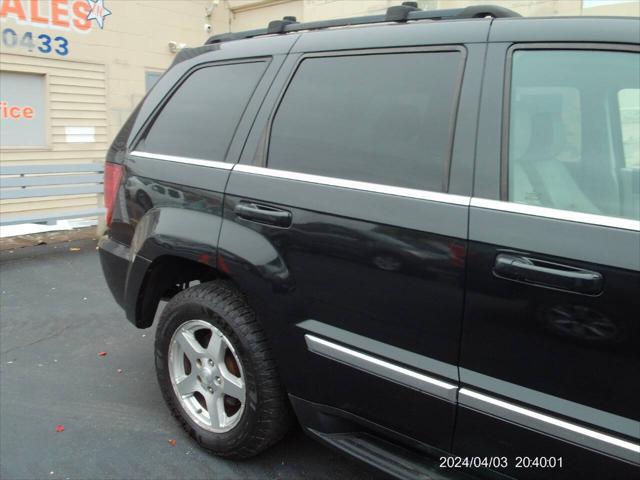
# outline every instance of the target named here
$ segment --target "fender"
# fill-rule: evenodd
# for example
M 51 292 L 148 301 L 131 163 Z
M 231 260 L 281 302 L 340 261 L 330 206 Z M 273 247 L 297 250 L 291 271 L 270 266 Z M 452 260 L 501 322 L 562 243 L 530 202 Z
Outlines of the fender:
M 150 292 L 146 292 L 145 285 L 154 284 L 154 265 L 158 265 L 163 257 L 170 259 L 180 258 L 200 263 L 204 267 L 215 268 L 217 260 L 217 246 L 221 223 L 220 212 L 212 213 L 168 207 L 166 208 L 154 208 L 148 211 L 137 226 L 131 245 L 130 258 L 126 279 L 124 301 L 127 318 L 139 328 L 145 328 L 151 325 L 157 304 L 165 289 L 157 288 Z
M 283 293 L 291 291 L 293 286 L 290 270 L 278 250 L 267 237 L 255 230 L 225 218 L 222 227 L 222 232 L 220 238 L 220 246 L 224 245 L 224 249 L 219 250 L 217 260 L 218 269 L 227 275 L 246 295 L 253 289 L 251 285 L 257 283 L 269 285 L 268 291 Z

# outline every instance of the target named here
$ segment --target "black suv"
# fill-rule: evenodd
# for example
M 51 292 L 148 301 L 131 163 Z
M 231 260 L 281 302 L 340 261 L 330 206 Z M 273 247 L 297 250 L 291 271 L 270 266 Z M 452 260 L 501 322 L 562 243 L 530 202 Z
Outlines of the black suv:
M 285 17 L 265 29 L 214 36 L 201 47 L 183 50 L 125 124 L 108 153 L 105 180 L 108 232 L 99 244 L 102 267 L 113 294 L 136 328 L 150 328 L 158 312 L 155 359 L 159 383 L 167 403 L 188 432 L 204 447 L 221 456 L 245 459 L 279 441 L 295 417 L 309 435 L 399 478 L 439 478 L 450 475 L 504 475 L 522 478 L 640 478 L 640 467 L 640 21 L 636 18 L 523 18 L 498 6 L 427 12 L 405 5 L 390 8 L 386 15 L 308 23 Z

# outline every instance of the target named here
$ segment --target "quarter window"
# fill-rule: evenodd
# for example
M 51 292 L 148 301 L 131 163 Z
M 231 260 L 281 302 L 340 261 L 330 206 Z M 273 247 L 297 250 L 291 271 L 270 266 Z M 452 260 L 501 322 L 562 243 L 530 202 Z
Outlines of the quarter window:
M 223 161 L 237 124 L 265 67 L 264 61 L 238 64 L 214 66 L 198 69 L 185 80 L 167 102 L 138 146 L 138 150 L 154 153 Z
M 572 50 L 520 50 L 513 53 L 510 104 L 508 148 L 508 201 L 593 214 L 636 219 L 640 218 L 640 170 L 638 138 L 638 126 L 640 71 L 640 58 L 637 53 L 627 52 Z
M 462 55 L 458 52 L 413 53 L 340 56 L 306 59 L 300 65 L 283 98 L 273 122 L 269 147 L 268 167 L 278 169 L 405 187 L 442 191 L 447 184 L 444 174 L 450 153 L 452 122 L 455 109 Z

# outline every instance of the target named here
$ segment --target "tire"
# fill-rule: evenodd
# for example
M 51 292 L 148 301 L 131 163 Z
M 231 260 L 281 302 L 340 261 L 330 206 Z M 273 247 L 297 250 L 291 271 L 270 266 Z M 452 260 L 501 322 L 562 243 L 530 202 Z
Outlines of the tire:
M 219 456 L 237 459 L 248 458 L 263 451 L 281 439 L 289 429 L 292 418 L 287 397 L 280 380 L 264 333 L 253 312 L 244 299 L 229 283 L 214 281 L 188 288 L 172 298 L 163 311 L 156 331 L 155 356 L 157 377 L 164 398 L 172 413 L 181 423 L 184 429 L 204 448 Z M 210 324 L 212 331 L 228 343 L 223 360 L 205 360 L 213 367 L 218 366 L 220 376 L 214 379 L 223 381 L 220 391 L 233 384 L 227 380 L 230 370 L 235 370 L 245 387 L 245 401 L 238 411 L 230 416 L 236 424 L 222 427 L 222 431 L 214 431 L 221 423 L 216 421 L 217 406 L 221 400 L 225 413 L 219 417 L 227 417 L 227 402 L 236 399 L 225 395 L 220 401 L 214 399 L 218 391 L 215 384 L 207 383 L 210 375 L 199 358 L 195 370 L 186 352 L 191 344 L 185 349 L 180 348 L 180 342 L 184 342 L 183 334 L 191 342 L 190 332 L 200 339 L 207 331 Z M 195 391 L 183 397 L 177 391 L 180 379 L 191 380 Z M 202 413 L 197 410 L 199 405 L 215 405 L 212 409 L 208 408 Z M 231 351 L 237 366 L 227 358 Z M 203 403 L 200 396 L 211 392 Z M 206 425 L 205 415 L 209 415 L 210 426 Z M 191 352 L 193 358 L 202 354 L 196 349 L 197 353 Z M 208 340 L 207 352 L 214 345 Z M 192 376 L 194 372 L 198 374 L 196 383 Z M 183 372 L 179 378 L 177 371 Z

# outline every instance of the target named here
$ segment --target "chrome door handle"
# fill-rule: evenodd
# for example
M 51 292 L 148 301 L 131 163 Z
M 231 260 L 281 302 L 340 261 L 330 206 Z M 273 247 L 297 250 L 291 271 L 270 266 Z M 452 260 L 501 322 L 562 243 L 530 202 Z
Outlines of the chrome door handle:
M 603 278 L 600 273 L 564 265 L 556 264 L 519 255 L 509 254 L 499 254 L 496 258 L 493 271 L 497 276 L 507 279 L 514 280 L 534 285 L 551 287 L 586 294 L 594 295 L 602 292 Z
M 260 223 L 282 227 L 287 227 L 291 225 L 292 221 L 292 215 L 289 211 L 269 206 L 247 201 L 242 201 L 235 206 L 234 211 L 236 215 L 244 219 Z

